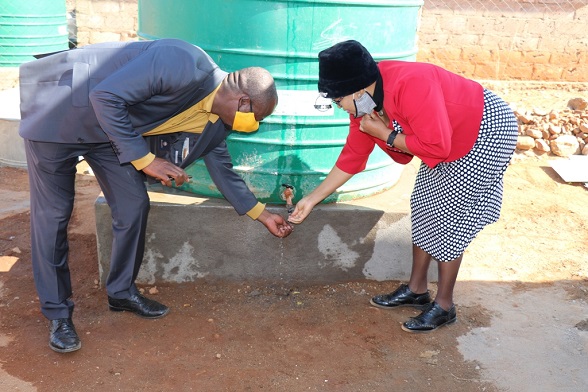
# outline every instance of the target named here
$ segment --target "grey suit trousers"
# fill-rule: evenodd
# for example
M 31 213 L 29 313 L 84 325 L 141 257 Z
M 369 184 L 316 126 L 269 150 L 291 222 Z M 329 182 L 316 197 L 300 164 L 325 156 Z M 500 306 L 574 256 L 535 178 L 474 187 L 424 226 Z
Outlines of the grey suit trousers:
M 40 301 L 42 313 L 50 320 L 71 317 L 73 311 L 72 288 L 70 279 L 67 230 L 74 204 L 76 167 L 79 156 L 83 156 L 91 167 L 110 207 L 113 221 L 113 239 L 110 272 L 106 283 L 107 295 L 117 298 L 126 298 L 137 292 L 134 284 L 143 258 L 146 226 L 149 207 L 149 201 L 142 174 L 130 164 L 121 165 L 110 143 L 75 144 L 40 142 L 25 139 L 30 187 L 32 259 L 34 278 Z M 70 262 L 75 263 L 75 257 Z

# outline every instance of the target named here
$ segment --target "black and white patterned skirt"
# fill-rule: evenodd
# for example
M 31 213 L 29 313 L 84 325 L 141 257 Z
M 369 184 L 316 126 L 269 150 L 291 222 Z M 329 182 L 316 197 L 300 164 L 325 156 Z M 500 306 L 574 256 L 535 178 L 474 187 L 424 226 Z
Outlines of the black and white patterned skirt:
M 512 111 L 502 99 L 489 90 L 484 90 L 484 110 L 478 137 L 471 151 L 465 156 L 453 162 L 440 163 L 433 170 L 422 162 L 417 175 L 411 199 L 412 242 L 439 261 L 451 261 L 460 256 L 475 237 L 485 226 L 499 220 L 503 193 L 503 176 L 516 146 L 518 130 L 516 119 Z

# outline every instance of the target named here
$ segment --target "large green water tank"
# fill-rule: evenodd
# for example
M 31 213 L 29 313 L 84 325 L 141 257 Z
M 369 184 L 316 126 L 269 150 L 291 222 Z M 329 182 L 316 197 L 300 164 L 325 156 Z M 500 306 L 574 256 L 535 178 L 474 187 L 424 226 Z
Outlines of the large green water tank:
M 65 0 L 1 0 L 0 5 L 0 67 L 16 67 L 25 62 L 34 60 L 34 55 L 64 50 L 68 49 L 68 37 Z
M 281 202 L 282 183 L 288 183 L 295 187 L 295 201 L 315 188 L 332 168 L 344 144 L 348 131 L 349 116 L 341 109 L 316 109 L 315 104 L 321 104 L 317 89 L 318 71 L 318 52 L 340 41 L 355 39 L 367 47 L 377 61 L 385 59 L 414 60 L 417 51 L 416 34 L 423 0 L 320 1 L 302 0 L 178 0 L 171 2 L 164 0 L 139 0 L 139 36 L 144 39 L 181 38 L 203 48 L 223 70 L 231 71 L 250 66 L 260 66 L 269 70 L 276 80 L 280 101 L 274 113 L 263 121 L 258 132 L 251 134 L 233 133 L 228 140 L 229 148 L 235 167 L 259 199 L 265 202 Z M 389 188 L 398 180 L 402 166 L 395 163 L 377 147 L 372 154 L 365 171 L 355 176 L 326 201 L 343 201 L 371 195 Z M 197 161 L 186 169 L 193 178 L 191 183 L 181 188 L 201 195 L 217 197 L 221 196 L 208 175 L 203 162 Z

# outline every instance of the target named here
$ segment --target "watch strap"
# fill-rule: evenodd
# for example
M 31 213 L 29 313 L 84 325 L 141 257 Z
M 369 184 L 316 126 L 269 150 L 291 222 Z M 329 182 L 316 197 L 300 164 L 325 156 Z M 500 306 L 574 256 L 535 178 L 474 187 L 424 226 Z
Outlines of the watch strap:
M 389 135 L 387 139 L 386 144 L 389 148 L 393 148 L 394 141 L 397 135 L 398 135 L 398 131 L 392 131 Z

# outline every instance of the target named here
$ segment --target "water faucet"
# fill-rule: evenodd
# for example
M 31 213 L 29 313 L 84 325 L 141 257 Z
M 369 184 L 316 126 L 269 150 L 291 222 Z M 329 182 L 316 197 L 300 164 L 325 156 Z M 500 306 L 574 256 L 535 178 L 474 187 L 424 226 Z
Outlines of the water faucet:
M 281 199 L 286 201 L 286 206 L 288 214 L 290 214 L 294 211 L 294 207 L 292 199 L 293 199 L 294 195 L 294 187 L 291 185 L 285 183 L 281 185 L 285 189 L 281 192 L 280 197 L 283 198 Z

